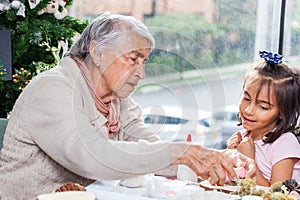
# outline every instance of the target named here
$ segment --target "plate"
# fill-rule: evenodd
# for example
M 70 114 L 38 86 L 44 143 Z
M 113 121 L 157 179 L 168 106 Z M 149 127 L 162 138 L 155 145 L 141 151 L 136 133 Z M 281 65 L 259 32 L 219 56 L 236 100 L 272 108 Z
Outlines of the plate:
M 200 187 L 202 187 L 207 190 L 215 190 L 227 193 L 235 192 L 238 191 L 238 186 L 225 185 L 221 186 L 215 185 L 211 185 L 209 181 L 207 180 L 203 180 L 205 181 L 200 182 Z
M 37 195 L 37 200 L 96 200 L 96 197 L 94 193 L 83 191 L 66 191 L 64 192 L 58 192 L 54 193 L 42 194 L 38 196 Z

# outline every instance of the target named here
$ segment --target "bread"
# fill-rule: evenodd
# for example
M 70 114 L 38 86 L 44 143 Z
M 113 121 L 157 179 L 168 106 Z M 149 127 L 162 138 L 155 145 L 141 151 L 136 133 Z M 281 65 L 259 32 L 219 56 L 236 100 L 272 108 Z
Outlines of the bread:
M 86 191 L 85 187 L 78 183 L 75 183 L 69 182 L 67 183 L 66 183 L 60 187 L 55 190 L 54 192 L 58 192 L 73 191 Z

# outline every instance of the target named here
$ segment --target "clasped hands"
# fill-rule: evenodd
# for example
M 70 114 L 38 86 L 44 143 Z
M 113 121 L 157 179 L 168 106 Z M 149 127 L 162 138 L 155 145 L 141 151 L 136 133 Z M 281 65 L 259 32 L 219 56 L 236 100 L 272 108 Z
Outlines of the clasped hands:
M 252 178 L 256 177 L 255 176 L 256 169 L 254 160 L 240 153 L 235 149 L 218 150 L 206 148 L 202 147 L 199 145 L 188 143 L 175 143 L 171 145 L 171 164 L 174 165 L 184 164 L 191 168 L 197 175 L 204 179 L 208 179 L 212 185 L 218 184 L 219 185 L 224 185 L 226 182 L 226 175 L 228 174 L 231 180 L 235 180 L 237 177 L 234 167 L 238 167 L 243 166 L 246 172 L 246 177 Z
M 230 149 L 236 149 L 241 153 L 253 159 L 254 159 L 255 155 L 255 146 L 253 141 L 249 135 L 242 133 L 239 131 L 238 131 L 234 133 L 226 143 L 227 148 Z M 245 135 L 247 136 L 242 136 Z

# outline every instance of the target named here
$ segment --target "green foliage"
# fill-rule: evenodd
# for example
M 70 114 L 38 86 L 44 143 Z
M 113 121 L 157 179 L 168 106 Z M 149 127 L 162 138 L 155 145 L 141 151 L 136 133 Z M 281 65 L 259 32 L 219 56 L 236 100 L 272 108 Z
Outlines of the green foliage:
M 201 15 L 197 14 L 162 14 L 151 18 L 145 19 L 145 23 L 149 28 L 158 27 L 165 29 L 169 29 L 170 31 L 174 31 L 183 35 L 188 38 L 193 39 L 203 40 L 203 36 L 214 31 L 215 27 L 214 24 L 212 24 L 206 21 Z
M 213 48 L 214 47 L 216 54 L 227 54 L 228 58 L 226 62 L 217 62 L 218 66 L 222 64 L 233 64 L 238 63 L 244 61 L 250 61 L 253 56 L 255 39 L 256 21 L 257 5 L 257 1 L 249 0 L 216 0 L 215 2 L 218 10 L 217 14 L 215 18 L 216 23 L 220 26 L 224 33 L 223 37 L 219 37 L 214 42 Z M 224 59 L 227 56 L 221 55 Z
M 151 63 L 151 67 L 146 68 L 148 75 L 155 74 L 154 71 L 160 74 L 171 72 L 183 72 L 183 71 L 201 68 L 208 68 L 214 65 L 213 61 L 208 56 L 207 47 L 209 43 L 208 36 L 212 35 L 216 32 L 217 26 L 204 20 L 202 16 L 197 14 L 193 14 L 168 15 L 167 14 L 154 16 L 156 17 L 146 19 L 145 23 L 154 36 L 156 43 L 156 49 L 149 60 L 149 66 Z
M 217 2 L 218 15 L 216 15 L 215 22 L 211 23 L 207 21 L 199 14 L 189 14 L 169 15 L 165 14 L 145 19 L 145 23 L 153 35 L 156 41 L 156 50 L 150 58 L 148 64 L 150 67 L 146 68 L 148 75 L 155 75 L 155 69 L 157 74 L 163 74 L 172 71 L 180 72 L 190 70 L 217 67 L 222 67 L 244 61 L 249 61 L 253 56 L 255 29 L 255 23 L 242 23 L 246 18 L 248 22 L 249 16 L 253 17 L 255 9 L 251 5 L 251 8 L 241 10 L 239 6 L 244 6 L 241 0 L 237 1 L 238 5 L 233 7 L 229 4 L 223 2 L 233 2 L 233 0 L 223 0 Z M 249 11 L 245 14 L 243 10 Z
M 59 40 L 67 42 L 69 46 L 73 43 L 73 38 L 77 33 L 81 33 L 86 26 L 88 22 L 79 20 L 78 18 L 67 16 L 62 19 L 55 18 L 53 14 L 46 13 L 38 16 L 38 11 L 44 8 L 51 1 L 47 0 L 41 0 L 39 4 L 34 9 L 30 9 L 29 4 L 27 0 L 20 0 L 25 6 L 25 17 L 16 15 L 16 12 L 13 8 L 0 13 L 0 30 L 5 30 L 3 29 L 11 30 L 12 36 L 12 60 L 13 74 L 21 71 L 26 73 L 27 79 L 30 80 L 39 73 L 54 66 L 59 62 L 58 58 L 63 55 L 61 50 L 60 53 L 57 49 Z M 21 92 L 20 85 L 24 83 L 21 81 L 4 81 L 0 80 L 0 117 L 5 117 L 8 112 L 11 111 L 15 101 Z M 72 5 L 72 0 L 68 0 L 66 6 Z
M 178 72 L 180 73 L 187 70 L 191 70 L 195 69 L 195 68 L 192 63 L 188 63 L 190 62 L 185 58 L 180 56 L 180 55 L 170 52 L 158 49 L 154 49 L 149 58 L 150 63 L 147 63 L 146 72 L 147 76 L 154 76 L 158 75 L 174 73 Z

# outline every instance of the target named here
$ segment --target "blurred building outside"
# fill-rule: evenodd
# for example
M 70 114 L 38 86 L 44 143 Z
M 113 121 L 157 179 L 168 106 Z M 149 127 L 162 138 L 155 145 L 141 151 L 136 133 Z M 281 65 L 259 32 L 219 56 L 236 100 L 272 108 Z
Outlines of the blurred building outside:
M 90 20 L 104 12 L 109 12 L 115 14 L 131 15 L 143 21 L 148 17 L 152 17 L 156 15 L 165 14 L 197 14 L 209 22 L 214 23 L 218 15 L 218 11 L 215 0 L 121 0 L 97 0 L 93 1 L 87 0 L 74 0 L 72 5 L 69 9 L 69 15 L 84 19 Z M 257 1 L 256 16 L 253 16 L 253 20 L 256 20 L 256 29 L 254 51 L 254 60 L 259 59 L 257 52 L 263 49 L 267 49 L 273 52 L 277 52 L 279 32 L 279 24 L 280 14 L 280 10 L 281 0 L 266 0 L 262 1 Z M 284 43 L 285 57 L 289 57 L 290 53 L 291 40 L 292 14 L 293 12 L 286 12 L 285 27 L 285 38 Z M 242 75 L 250 63 L 240 63 L 227 69 L 217 70 L 217 73 L 223 73 L 231 75 L 234 71 Z M 165 75 L 161 77 L 163 79 L 184 79 L 193 75 L 198 74 L 191 71 L 185 73 Z M 294 1 L 287 2 L 286 9 L 289 11 L 296 5 Z M 205 75 L 216 74 L 216 69 L 208 69 L 203 71 Z M 298 54 L 295 58 L 288 58 L 293 63 L 299 60 Z M 271 23 L 271 27 L 266 25 Z M 174 77 L 179 76 L 179 78 Z
M 213 22 L 214 18 L 215 11 L 215 7 L 214 0 L 155 0 L 98 0 L 94 1 L 86 0 L 74 0 L 71 8 L 70 9 L 70 15 L 75 16 L 81 19 L 90 19 L 106 11 L 110 12 L 114 14 L 121 14 L 134 16 L 144 22 L 144 18 L 148 16 L 153 16 L 157 14 L 169 14 L 192 13 L 196 13 L 200 14 L 209 22 Z

